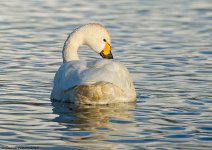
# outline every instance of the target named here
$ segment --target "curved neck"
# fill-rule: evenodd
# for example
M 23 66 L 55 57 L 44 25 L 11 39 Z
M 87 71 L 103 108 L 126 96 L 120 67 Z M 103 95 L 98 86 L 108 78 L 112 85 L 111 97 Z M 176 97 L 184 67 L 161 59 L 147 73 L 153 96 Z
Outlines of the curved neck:
M 80 33 L 79 35 L 77 31 L 76 31 L 72 33 L 71 33 L 68 37 L 64 44 L 63 51 L 63 62 L 66 62 L 75 60 L 79 60 L 79 57 L 77 52 L 79 47 L 79 46 L 83 44 L 82 37 L 80 37 Z

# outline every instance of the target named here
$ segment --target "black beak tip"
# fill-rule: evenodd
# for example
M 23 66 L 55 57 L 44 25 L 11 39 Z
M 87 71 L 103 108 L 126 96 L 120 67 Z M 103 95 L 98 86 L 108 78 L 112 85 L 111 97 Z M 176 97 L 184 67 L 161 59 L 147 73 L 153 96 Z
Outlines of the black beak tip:
M 102 58 L 107 59 L 113 59 L 113 57 L 112 53 L 111 53 L 107 55 L 104 55 L 101 51 L 100 56 L 102 56 Z
M 113 59 L 113 57 L 112 53 L 107 54 L 109 55 L 105 55 L 105 58 L 108 59 Z

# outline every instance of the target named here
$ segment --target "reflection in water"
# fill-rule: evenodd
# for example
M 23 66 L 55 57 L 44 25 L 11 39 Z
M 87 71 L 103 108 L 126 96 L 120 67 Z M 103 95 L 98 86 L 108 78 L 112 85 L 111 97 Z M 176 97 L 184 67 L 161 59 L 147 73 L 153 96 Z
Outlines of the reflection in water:
M 60 126 L 66 127 L 58 129 L 64 133 L 60 140 L 64 141 L 73 147 L 78 147 L 80 142 L 80 148 L 91 149 L 99 149 L 99 145 L 104 144 L 104 148 L 109 149 L 113 149 L 119 147 L 123 148 L 127 148 L 129 146 L 118 143 L 110 142 L 110 140 L 118 141 L 122 139 L 127 140 L 129 136 L 137 138 L 136 132 L 129 135 L 129 130 L 134 130 L 136 126 L 133 111 L 131 110 L 135 108 L 135 103 L 125 103 L 110 105 L 97 105 L 95 106 L 91 105 L 87 105 L 75 106 L 72 104 L 68 103 L 52 102 L 53 108 L 53 113 L 59 115 L 52 120 L 58 122 Z
M 131 110 L 135 107 L 135 103 L 125 103 L 109 105 L 84 105 L 74 106 L 73 104 L 67 103 L 53 102 L 52 104 L 54 108 L 53 109 L 53 113 L 60 115 L 53 120 L 57 122 L 60 124 L 65 126 L 71 130 L 75 128 L 77 128 L 83 131 L 104 130 L 112 130 L 116 128 L 119 126 L 128 125 L 128 123 L 134 122 L 133 113 Z M 118 120 L 118 122 L 115 121 Z

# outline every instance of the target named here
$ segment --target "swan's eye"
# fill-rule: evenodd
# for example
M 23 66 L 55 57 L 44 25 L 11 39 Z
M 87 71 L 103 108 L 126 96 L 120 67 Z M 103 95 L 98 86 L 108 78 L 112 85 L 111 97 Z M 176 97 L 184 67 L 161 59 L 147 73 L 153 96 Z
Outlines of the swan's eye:
M 104 42 L 106 42 L 106 39 L 103 39 Z

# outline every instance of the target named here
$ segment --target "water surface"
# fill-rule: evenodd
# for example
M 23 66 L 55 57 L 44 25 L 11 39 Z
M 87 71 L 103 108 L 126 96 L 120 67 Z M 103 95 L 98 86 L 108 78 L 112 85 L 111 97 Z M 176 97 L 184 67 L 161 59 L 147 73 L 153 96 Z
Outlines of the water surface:
M 48 0 L 43 1 L 37 0 L 24 1 L 18 0 L 14 1 L 2 0 L 0 4 L 0 112 L 0 146 L 38 146 L 42 149 L 149 149 L 212 149 L 212 42 L 212 4 L 210 0 L 181 0 L 163 1 L 129 0 L 106 1 Z M 137 100 L 135 104 L 123 104 L 108 106 L 76 106 L 66 103 L 53 103 L 49 100 L 54 75 L 62 62 L 61 53 L 64 42 L 70 32 L 78 26 L 90 22 L 98 22 L 104 24 L 111 33 L 113 54 L 115 58 L 123 63 L 129 70 L 133 78 L 137 93 Z M 82 47 L 79 51 L 81 59 L 88 60 L 96 59 L 100 57 L 86 47 Z

